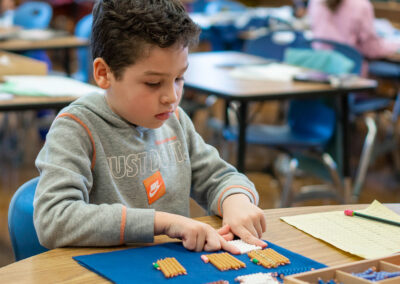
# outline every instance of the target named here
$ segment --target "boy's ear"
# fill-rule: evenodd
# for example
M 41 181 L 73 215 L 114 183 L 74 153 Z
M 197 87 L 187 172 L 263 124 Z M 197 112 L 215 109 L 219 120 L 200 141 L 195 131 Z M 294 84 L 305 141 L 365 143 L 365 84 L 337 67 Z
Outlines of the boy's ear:
M 105 62 L 103 58 L 96 58 L 93 63 L 93 76 L 97 84 L 100 88 L 107 89 L 110 87 L 111 83 L 111 78 L 112 74 L 110 69 L 106 62 Z

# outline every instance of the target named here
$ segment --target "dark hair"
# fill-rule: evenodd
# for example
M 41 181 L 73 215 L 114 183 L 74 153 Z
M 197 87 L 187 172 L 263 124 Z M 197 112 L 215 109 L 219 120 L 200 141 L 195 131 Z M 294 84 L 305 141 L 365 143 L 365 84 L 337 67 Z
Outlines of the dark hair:
M 334 12 L 335 12 L 340 5 L 342 1 L 343 0 L 326 0 L 326 4 L 331 11 Z
M 166 48 L 175 44 L 179 44 L 184 47 L 196 45 L 200 29 L 190 18 L 180 0 L 98 0 L 93 9 L 93 21 L 91 41 L 91 47 L 93 59 L 100 57 L 104 59 L 117 79 L 121 78 L 125 68 L 130 65 L 135 64 L 138 59 L 144 56 L 146 52 L 153 46 L 157 46 L 161 48 Z

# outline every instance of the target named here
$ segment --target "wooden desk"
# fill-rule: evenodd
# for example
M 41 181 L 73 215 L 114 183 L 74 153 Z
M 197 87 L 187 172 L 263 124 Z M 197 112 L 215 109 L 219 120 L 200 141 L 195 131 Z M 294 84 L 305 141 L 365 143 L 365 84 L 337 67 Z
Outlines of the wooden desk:
M 14 96 L 13 98 L 5 100 L 0 100 L 0 111 L 14 111 L 27 110 L 50 109 L 48 108 L 57 109 L 61 109 L 76 99 L 76 97 L 42 97 L 20 96 Z M 4 75 L 47 75 L 47 67 L 45 63 L 31 58 L 3 51 L 0 51 L 0 57 L 7 56 L 9 64 L 0 66 L 0 77 Z
M 0 276 L 1 282 L 8 283 L 57 283 L 67 281 L 70 283 L 108 283 L 105 279 L 86 269 L 73 260 L 72 257 L 79 255 L 110 251 L 127 248 L 128 247 L 118 247 L 114 248 L 65 248 L 52 250 L 18 262 L 0 268 Z M 343 210 L 350 208 L 355 209 L 362 209 L 368 205 L 336 205 L 332 206 L 322 206 L 274 209 L 264 210 L 267 222 L 267 232 L 262 236 L 266 240 L 330 266 L 352 262 L 360 260 L 359 258 L 344 252 L 324 242 L 310 236 L 278 219 L 283 216 L 287 216 L 310 213 Z M 197 219 L 207 223 L 216 228 L 221 227 L 221 220 L 216 217 L 202 217 Z M 162 243 L 172 240 L 164 236 L 156 237 L 156 243 Z M 389 204 L 388 207 L 400 214 L 400 204 Z
M 243 173 L 245 169 L 244 164 L 246 145 L 245 135 L 247 124 L 247 113 L 248 103 L 252 101 L 256 101 L 279 100 L 297 98 L 315 98 L 323 96 L 336 96 L 340 97 L 339 117 L 341 126 L 343 130 L 343 137 L 342 141 L 343 149 L 343 174 L 348 188 L 350 184 L 349 151 L 349 126 L 347 94 L 351 92 L 366 91 L 373 91 L 376 87 L 375 81 L 360 78 L 350 86 L 333 87 L 328 84 L 307 83 L 297 82 L 288 82 L 264 80 L 249 80 L 234 78 L 229 74 L 232 69 L 219 67 L 224 64 L 241 63 L 251 64 L 265 62 L 263 58 L 237 52 L 205 52 L 203 53 L 193 53 L 189 55 L 189 68 L 185 75 L 185 87 L 221 97 L 227 101 L 236 101 L 240 103 L 239 110 L 239 132 L 237 152 L 237 169 Z
M 85 39 L 74 36 L 69 35 L 67 36 L 57 36 L 53 38 L 42 40 L 11 39 L 0 41 L 0 50 L 15 52 L 19 52 L 37 50 L 45 50 L 60 49 L 64 49 L 64 68 L 68 76 L 72 75 L 71 74 L 70 61 L 69 49 L 74 48 L 83 47 L 87 47 L 89 44 L 89 40 Z
M 45 63 L 40 61 L 8 52 L 0 51 L 0 58 L 3 58 L 7 64 L 0 64 L 0 77 L 6 75 L 47 75 L 47 67 Z
M 76 97 L 43 97 L 19 96 L 15 96 L 11 99 L 5 100 L 0 100 L 0 111 L 16 111 L 31 110 L 50 109 L 54 109 L 59 110 L 66 106 L 78 98 Z
M 3 41 L 0 41 L 0 49 L 8 51 L 18 52 L 22 51 L 26 51 L 46 49 L 46 50 L 53 49 L 59 49 L 72 48 L 85 47 L 89 45 L 89 41 L 87 39 L 83 39 L 75 36 L 60 36 L 52 38 L 43 40 L 35 40 L 15 39 L 11 39 Z

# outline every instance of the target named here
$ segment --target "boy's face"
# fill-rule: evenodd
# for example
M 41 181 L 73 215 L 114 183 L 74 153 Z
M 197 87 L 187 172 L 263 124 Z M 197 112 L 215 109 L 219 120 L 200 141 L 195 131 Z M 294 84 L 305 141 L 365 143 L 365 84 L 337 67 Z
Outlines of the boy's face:
M 110 85 L 107 91 L 106 99 L 109 105 L 114 112 L 126 120 L 133 124 L 147 128 L 156 128 L 161 127 L 166 120 L 174 113 L 181 99 L 182 95 L 184 82 L 183 77 L 188 65 L 188 48 L 174 46 L 167 48 L 152 47 L 147 57 L 139 60 L 134 64 L 125 69 L 121 79 L 117 81 L 111 72 L 109 75 Z

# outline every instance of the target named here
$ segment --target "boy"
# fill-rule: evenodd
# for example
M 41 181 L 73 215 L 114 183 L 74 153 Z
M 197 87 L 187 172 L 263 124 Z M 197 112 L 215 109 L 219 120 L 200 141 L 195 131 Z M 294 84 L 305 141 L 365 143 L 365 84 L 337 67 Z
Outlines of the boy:
M 34 223 L 40 242 L 48 248 L 64 246 L 106 246 L 134 242 L 152 242 L 154 235 L 165 234 L 174 238 L 180 238 L 187 249 L 198 251 L 211 251 L 224 249 L 232 253 L 238 253 L 237 249 L 227 243 L 235 235 L 250 243 L 265 246 L 259 239 L 266 228 L 263 212 L 256 206 L 258 195 L 253 185 L 247 178 L 221 159 L 214 148 L 206 144 L 196 132 L 189 118 L 178 106 L 183 90 L 183 76 L 188 66 L 188 47 L 196 42 L 200 30 L 188 16 L 179 0 L 105 0 L 97 2 L 93 10 L 92 47 L 94 78 L 98 86 L 106 90 L 106 95 L 92 95 L 83 97 L 61 111 L 48 133 L 45 144 L 36 161 L 41 176 L 34 200 Z M 224 226 L 218 232 L 208 225 L 188 218 L 190 196 L 210 211 L 223 217 Z

